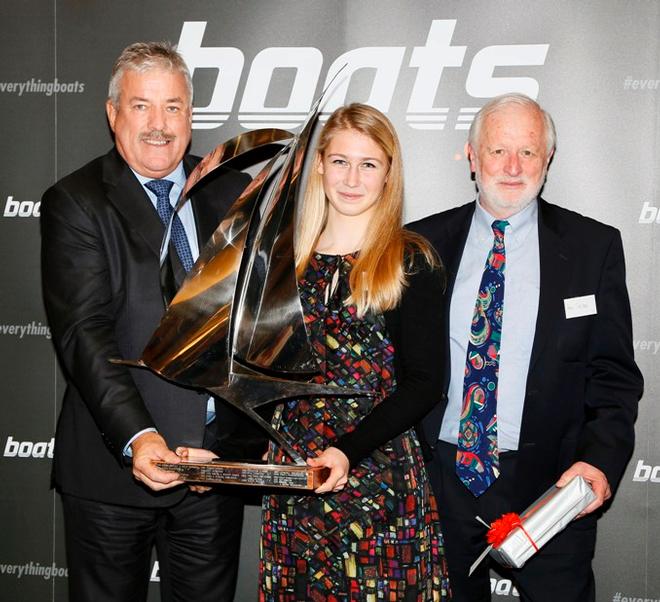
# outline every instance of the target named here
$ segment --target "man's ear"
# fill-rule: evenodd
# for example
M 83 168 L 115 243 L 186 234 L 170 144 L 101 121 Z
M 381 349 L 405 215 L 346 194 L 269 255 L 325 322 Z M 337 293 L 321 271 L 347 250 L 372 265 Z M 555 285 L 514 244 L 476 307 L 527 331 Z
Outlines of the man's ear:
M 546 168 L 548 167 L 554 155 L 555 151 L 554 147 L 549 154 L 546 161 Z
M 469 142 L 464 145 L 464 153 L 470 164 L 470 168 L 472 173 L 476 173 L 476 157 L 475 152 L 473 148 Z
M 108 120 L 109 125 L 114 134 L 115 128 L 115 122 L 117 113 L 117 109 L 109 98 L 106 102 L 106 113 Z

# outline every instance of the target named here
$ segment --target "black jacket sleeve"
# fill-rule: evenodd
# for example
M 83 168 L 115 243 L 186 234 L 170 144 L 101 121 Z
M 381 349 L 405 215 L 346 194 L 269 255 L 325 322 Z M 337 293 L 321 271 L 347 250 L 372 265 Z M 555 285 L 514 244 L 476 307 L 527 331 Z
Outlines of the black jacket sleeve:
M 155 426 L 127 367 L 110 363 L 107 358 L 123 357 L 117 345 L 116 328 L 117 296 L 112 290 L 110 273 L 111 269 L 110 260 L 103 243 L 103 233 L 93 209 L 81 193 L 71 191 L 57 184 L 45 193 L 42 200 L 41 230 L 42 236 L 42 274 L 44 301 L 56 348 L 66 378 L 80 393 L 108 445 L 119 457 L 125 444 L 136 432 Z
M 621 237 L 617 231 L 607 250 L 596 295 L 598 302 L 598 312 L 595 317 L 596 323 L 592 329 L 587 351 L 585 403 L 586 420 L 579 442 L 578 459 L 600 468 L 606 475 L 612 488 L 619 482 L 634 446 L 634 424 L 643 387 L 643 378 L 634 361 L 630 307 L 625 281 L 625 265 Z
M 416 424 L 443 398 L 444 336 L 443 327 L 444 279 L 442 270 L 422 266 L 410 276 L 399 307 L 385 313 L 386 323 L 395 348 L 396 390 L 376 406 L 353 431 L 339 438 L 334 445 L 346 454 L 352 466 L 370 452 Z

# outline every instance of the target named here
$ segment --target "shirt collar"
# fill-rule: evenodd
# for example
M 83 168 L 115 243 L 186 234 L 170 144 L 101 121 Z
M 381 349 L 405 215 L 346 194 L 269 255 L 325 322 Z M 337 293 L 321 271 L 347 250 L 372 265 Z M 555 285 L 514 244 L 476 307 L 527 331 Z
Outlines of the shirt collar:
M 183 161 L 180 161 L 176 168 L 170 173 L 162 178 L 157 178 L 158 179 L 165 179 L 174 182 L 174 185 L 170 194 L 170 199 L 178 199 L 187 179 L 183 165 Z M 155 198 L 155 195 L 145 187 L 146 183 L 156 178 L 152 178 L 143 176 L 131 168 L 131 170 L 143 187 L 151 197 Z
M 506 219 L 509 224 L 505 231 L 505 240 L 508 247 L 515 246 L 522 244 L 532 228 L 538 224 L 538 200 L 535 199 L 521 211 L 513 215 Z M 477 197 L 476 208 L 473 223 L 479 239 L 492 241 L 493 237 L 492 223 L 497 219 L 484 209 Z

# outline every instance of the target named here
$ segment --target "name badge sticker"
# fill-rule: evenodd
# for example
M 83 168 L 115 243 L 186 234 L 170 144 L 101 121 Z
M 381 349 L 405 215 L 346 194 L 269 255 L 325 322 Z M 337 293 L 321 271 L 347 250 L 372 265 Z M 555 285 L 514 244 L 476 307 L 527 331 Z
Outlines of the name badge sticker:
M 595 295 L 592 294 L 583 296 L 564 299 L 564 303 L 566 319 L 570 319 L 580 317 L 597 314 Z

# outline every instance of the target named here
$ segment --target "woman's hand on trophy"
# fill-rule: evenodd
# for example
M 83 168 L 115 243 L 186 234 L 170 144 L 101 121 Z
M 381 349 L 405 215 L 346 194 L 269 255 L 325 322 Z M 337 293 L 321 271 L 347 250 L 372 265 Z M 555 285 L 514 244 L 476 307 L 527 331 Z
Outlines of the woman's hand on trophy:
M 318 456 L 307 460 L 308 465 L 315 467 L 325 467 L 330 469 L 330 473 L 327 479 L 322 485 L 315 489 L 315 493 L 319 494 L 324 493 L 341 491 L 346 485 L 350 468 L 350 464 L 346 455 L 340 449 L 333 447 L 329 447 Z
M 216 454 L 208 450 L 201 448 L 185 447 L 181 446 L 176 448 L 175 452 L 183 461 L 209 462 L 215 458 L 219 458 Z M 190 490 L 197 493 L 204 493 L 212 489 L 210 486 L 198 485 L 188 485 Z

